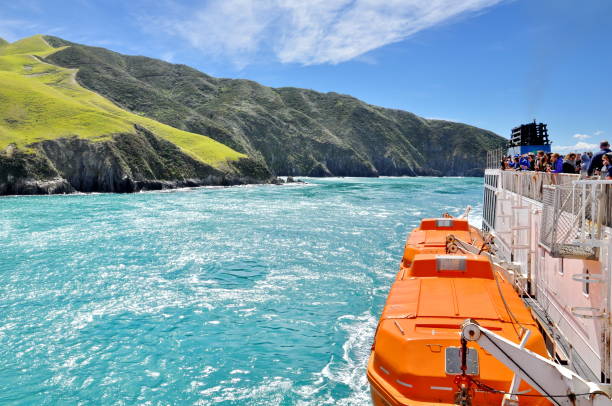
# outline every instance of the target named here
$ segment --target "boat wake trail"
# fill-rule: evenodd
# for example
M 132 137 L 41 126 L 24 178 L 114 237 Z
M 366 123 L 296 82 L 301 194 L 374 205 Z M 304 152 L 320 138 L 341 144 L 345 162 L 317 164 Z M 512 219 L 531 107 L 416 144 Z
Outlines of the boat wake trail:
M 338 331 L 346 335 L 346 340 L 343 344 L 341 356 L 331 356 L 330 360 L 321 371 L 313 374 L 313 383 L 296 389 L 295 391 L 301 398 L 295 403 L 302 406 L 311 406 L 324 404 L 353 406 L 370 405 L 370 397 L 368 384 L 366 376 L 366 367 L 372 343 L 372 339 L 376 326 L 376 319 L 372 313 L 366 312 L 358 316 L 348 315 L 339 317 L 337 327 Z

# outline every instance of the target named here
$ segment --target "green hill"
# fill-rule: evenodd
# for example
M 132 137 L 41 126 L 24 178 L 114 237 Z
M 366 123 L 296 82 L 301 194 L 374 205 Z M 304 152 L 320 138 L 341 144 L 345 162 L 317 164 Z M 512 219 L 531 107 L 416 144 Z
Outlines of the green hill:
M 242 175 L 234 164 L 241 160 L 247 160 L 247 156 L 208 137 L 175 128 L 125 110 L 98 94 L 79 85 L 75 79 L 78 70 L 64 68 L 48 63 L 46 58 L 66 47 L 52 48 L 42 36 L 38 35 L 9 44 L 5 41 L 0 42 L 0 150 L 4 151 L 0 156 L 0 193 L 18 192 L 19 187 L 13 188 L 11 179 L 20 179 L 25 183 L 44 180 L 50 177 L 62 179 L 63 172 L 56 170 L 61 166 L 76 164 L 50 160 L 44 146 L 54 141 L 65 145 L 66 139 L 75 138 L 89 141 L 84 144 L 95 150 L 102 147 L 94 143 L 112 143 L 114 155 L 100 155 L 99 159 L 111 158 L 107 169 L 115 170 L 123 165 L 124 171 L 119 171 L 116 175 L 146 182 L 184 180 L 186 176 L 196 178 L 214 176 L 222 178 L 224 173 Z M 117 148 L 121 143 L 115 142 L 118 135 L 146 138 L 157 143 L 167 141 L 167 150 L 174 150 L 160 168 L 152 169 L 149 161 L 154 156 L 142 156 L 138 165 L 130 164 L 131 157 L 123 156 Z M 110 191 L 122 191 L 107 184 L 103 185 L 98 180 L 90 182 L 93 190 Z M 177 161 L 188 162 L 191 169 L 173 168 Z M 61 182 L 62 189 L 70 189 L 65 182 Z M 33 168 L 25 162 L 38 162 Z M 104 173 L 95 173 L 97 177 L 105 177 Z M 75 187 L 75 182 L 71 181 L 71 188 Z M 158 154 L 154 149 L 148 153 Z M 105 169 L 103 164 L 98 172 Z
M 142 56 L 126 56 L 104 49 L 75 44 L 53 37 L 46 37 L 55 48 L 68 46 L 49 56 L 46 60 L 61 66 L 78 69 L 76 80 L 84 86 L 104 96 L 125 109 L 187 131 L 206 135 L 256 159 L 278 175 L 351 176 L 402 175 L 467 175 L 482 174 L 486 150 L 500 146 L 505 140 L 491 132 L 460 123 L 425 119 L 404 111 L 383 108 L 367 104 L 350 96 L 293 88 L 269 88 L 251 81 L 215 78 L 183 65 L 175 65 Z
M 76 71 L 49 64 L 41 59 L 65 48 L 51 48 L 40 35 L 0 46 L 0 96 L 4 102 L 0 107 L 0 149 L 13 142 L 18 147 L 23 147 L 37 141 L 76 135 L 81 138 L 108 139 L 112 134 L 131 132 L 135 124 L 140 125 L 178 146 L 198 160 L 212 165 L 246 156 L 208 137 L 183 131 L 141 116 L 125 111 L 99 95 L 78 85 L 74 79 Z

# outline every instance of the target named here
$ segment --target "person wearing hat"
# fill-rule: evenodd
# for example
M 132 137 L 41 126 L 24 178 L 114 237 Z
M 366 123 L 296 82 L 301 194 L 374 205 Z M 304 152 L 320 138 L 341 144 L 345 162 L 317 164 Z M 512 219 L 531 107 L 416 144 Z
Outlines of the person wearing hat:
M 522 168 L 520 168 L 519 155 L 515 155 L 513 162 L 513 169 L 517 171 L 518 171 Z
M 589 165 L 588 172 L 588 176 L 592 176 L 595 170 L 601 170 L 603 163 L 603 155 L 610 153 L 612 150 L 610 150 L 610 145 L 607 140 L 600 143 L 600 151 L 593 156 Z

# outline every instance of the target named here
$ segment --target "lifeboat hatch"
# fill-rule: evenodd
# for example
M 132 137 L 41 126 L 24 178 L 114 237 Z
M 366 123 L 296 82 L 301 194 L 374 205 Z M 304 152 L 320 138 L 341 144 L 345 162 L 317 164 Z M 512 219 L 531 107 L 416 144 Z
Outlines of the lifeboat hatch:
M 447 347 L 445 355 L 445 372 L 449 375 L 462 375 L 461 364 L 461 347 Z M 466 359 L 467 369 L 466 374 L 471 375 L 479 375 L 479 359 L 477 350 L 472 348 L 468 348 Z

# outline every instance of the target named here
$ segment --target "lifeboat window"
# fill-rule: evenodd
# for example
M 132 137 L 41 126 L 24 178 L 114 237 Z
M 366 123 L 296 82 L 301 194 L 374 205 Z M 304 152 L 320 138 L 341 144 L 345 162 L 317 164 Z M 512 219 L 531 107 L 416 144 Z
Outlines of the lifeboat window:
M 437 219 L 436 222 L 436 228 L 448 228 L 453 226 L 453 220 L 451 219 Z
M 466 257 L 462 256 L 448 255 L 441 255 L 436 257 L 436 265 L 437 271 L 466 271 Z

